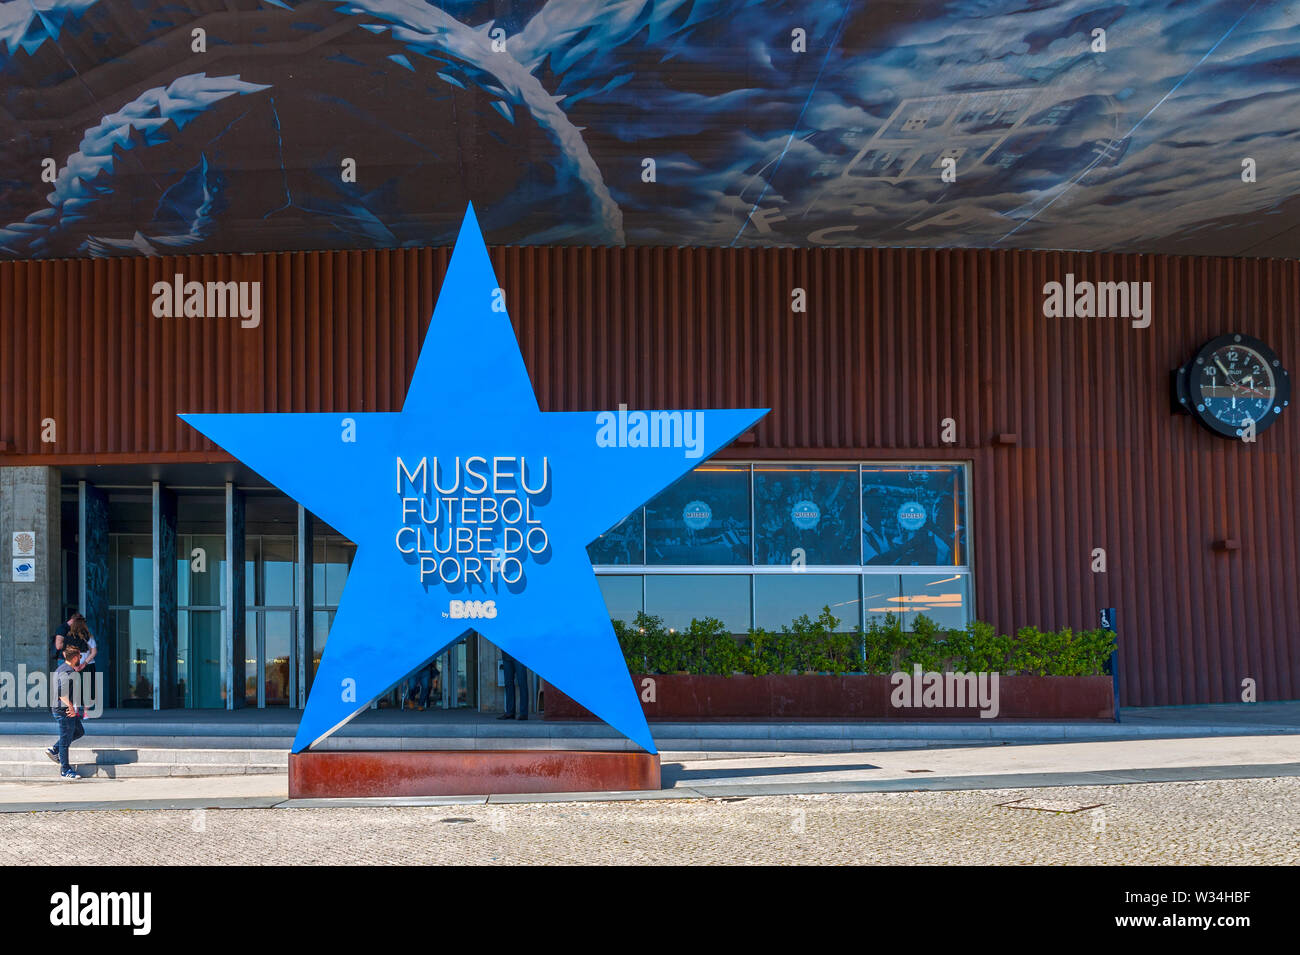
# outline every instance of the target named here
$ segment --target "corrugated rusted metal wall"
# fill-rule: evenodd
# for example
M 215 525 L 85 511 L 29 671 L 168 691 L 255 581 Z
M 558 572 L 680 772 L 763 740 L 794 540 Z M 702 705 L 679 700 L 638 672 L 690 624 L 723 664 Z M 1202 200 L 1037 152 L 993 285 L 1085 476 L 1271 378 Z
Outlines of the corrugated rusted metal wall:
M 1098 607 L 1119 607 L 1127 704 L 1236 701 L 1242 679 L 1254 678 L 1264 699 L 1300 698 L 1300 518 L 1296 476 L 1300 409 L 1292 409 L 1253 446 L 1218 439 L 1168 408 L 1168 374 L 1208 338 L 1233 329 L 1266 339 L 1294 370 L 1300 305 L 1300 263 L 1274 260 L 1226 260 L 1092 254 L 914 250 L 533 249 L 494 249 L 494 258 L 542 408 L 770 406 L 753 443 L 729 452 L 743 457 L 967 459 L 973 462 L 972 511 L 977 613 L 999 626 L 1094 626 Z M 447 249 L 0 263 L 0 440 L 10 442 L 0 464 L 227 459 L 174 417 L 181 411 L 396 410 L 400 405 L 448 258 Z M 1071 272 L 1081 279 L 1153 281 L 1154 320 L 1146 330 L 1117 319 L 1045 319 L 1041 313 L 1043 284 Z M 262 325 L 247 330 L 231 319 L 157 319 L 151 313 L 151 286 L 180 272 L 188 279 L 261 281 Z M 956 421 L 957 445 L 940 442 L 941 419 Z M 1108 573 L 1090 571 L 1094 547 L 1107 550 Z M 1212 552 L 1215 538 L 1237 538 L 1239 551 Z M 57 421 L 56 442 L 40 440 L 45 417 Z M 791 311 L 795 288 L 806 291 L 807 313 Z M 994 446 L 996 433 L 1016 433 L 1015 446 Z

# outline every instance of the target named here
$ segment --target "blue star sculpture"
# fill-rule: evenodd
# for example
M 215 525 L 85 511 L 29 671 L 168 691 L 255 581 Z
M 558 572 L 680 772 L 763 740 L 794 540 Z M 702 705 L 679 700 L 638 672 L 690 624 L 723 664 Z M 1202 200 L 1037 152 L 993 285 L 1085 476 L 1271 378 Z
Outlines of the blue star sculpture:
M 358 549 L 292 748 L 297 753 L 327 737 L 406 675 L 473 629 L 652 754 L 655 747 L 587 554 L 586 545 L 768 413 L 763 409 L 660 412 L 540 412 L 472 206 L 466 213 L 403 408 L 397 413 L 186 414 L 184 420 L 353 541 Z

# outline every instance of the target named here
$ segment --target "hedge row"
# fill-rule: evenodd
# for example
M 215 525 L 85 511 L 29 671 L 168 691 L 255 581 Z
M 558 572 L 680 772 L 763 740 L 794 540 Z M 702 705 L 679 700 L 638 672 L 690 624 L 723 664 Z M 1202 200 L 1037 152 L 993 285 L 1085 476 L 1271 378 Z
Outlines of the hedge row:
M 918 663 L 925 671 L 942 671 L 1075 676 L 1102 675 L 1112 650 L 1114 634 L 1104 630 L 1042 631 L 1035 627 L 1023 627 L 1013 635 L 998 634 L 991 625 L 978 620 L 959 630 L 943 630 L 923 614 L 916 617 L 910 631 L 904 631 L 895 614 L 870 624 L 865 634 L 839 632 L 840 622 L 826 606 L 815 619 L 804 614 L 778 632 L 754 628 L 745 635 L 732 635 L 720 621 L 711 617 L 693 619 L 686 630 L 668 630 L 660 617 L 640 612 L 633 623 L 612 622 L 631 672 L 655 674 L 674 673 L 729 675 L 757 675 L 803 673 L 848 674 L 887 674 L 910 670 Z

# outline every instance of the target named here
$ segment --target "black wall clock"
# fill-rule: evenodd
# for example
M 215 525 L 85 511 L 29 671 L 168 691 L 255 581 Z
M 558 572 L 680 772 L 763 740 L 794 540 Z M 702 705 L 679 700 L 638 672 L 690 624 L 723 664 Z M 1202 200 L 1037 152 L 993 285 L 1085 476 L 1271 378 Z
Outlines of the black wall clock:
M 1290 389 L 1289 374 L 1274 351 L 1262 341 L 1240 333 L 1231 333 L 1214 338 L 1203 345 L 1189 363 L 1175 373 L 1175 396 L 1180 408 L 1187 411 L 1208 429 L 1222 436 L 1239 439 L 1249 422 L 1254 422 L 1256 435 L 1269 427 L 1289 403 Z

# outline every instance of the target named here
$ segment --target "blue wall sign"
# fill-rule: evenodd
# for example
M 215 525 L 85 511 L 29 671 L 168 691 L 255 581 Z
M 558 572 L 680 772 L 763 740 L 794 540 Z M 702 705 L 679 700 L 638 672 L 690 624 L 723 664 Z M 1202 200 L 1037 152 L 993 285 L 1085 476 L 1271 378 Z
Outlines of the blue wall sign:
M 797 528 L 806 530 L 815 528 L 820 520 L 820 509 L 816 503 L 810 500 L 804 499 L 795 503 L 791 510 L 791 521 Z
M 695 500 L 688 503 L 683 509 L 683 523 L 692 530 L 701 530 L 707 528 L 712 520 L 712 510 L 708 503 L 701 500 Z
M 926 524 L 927 517 L 926 510 L 921 504 L 914 502 L 906 502 L 899 507 L 897 513 L 897 520 L 900 527 L 906 530 L 913 531 L 918 530 Z

